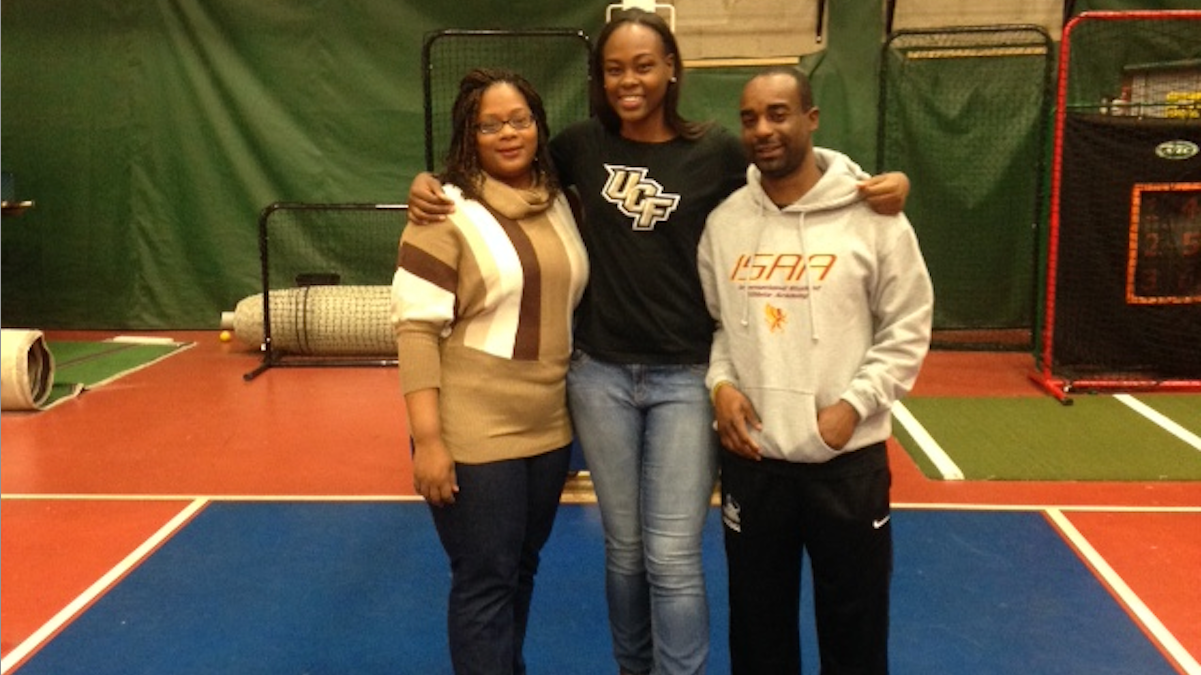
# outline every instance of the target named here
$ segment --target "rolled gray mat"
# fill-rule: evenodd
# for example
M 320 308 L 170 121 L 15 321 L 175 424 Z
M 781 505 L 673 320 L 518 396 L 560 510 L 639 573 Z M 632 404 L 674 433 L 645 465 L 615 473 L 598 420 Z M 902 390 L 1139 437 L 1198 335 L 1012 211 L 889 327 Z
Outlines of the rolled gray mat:
M 0 346 L 2 353 L 0 364 L 0 410 L 41 410 L 51 392 L 54 375 L 54 360 L 41 331 L 20 329 L 3 329 L 0 333 Z
M 272 349 L 295 354 L 329 356 L 396 356 L 396 341 L 390 321 L 391 286 L 325 286 L 319 285 L 269 291 Z M 238 340 L 257 349 L 264 341 L 262 293 L 249 296 L 239 301 L 233 312 L 223 312 L 222 328 L 231 329 Z

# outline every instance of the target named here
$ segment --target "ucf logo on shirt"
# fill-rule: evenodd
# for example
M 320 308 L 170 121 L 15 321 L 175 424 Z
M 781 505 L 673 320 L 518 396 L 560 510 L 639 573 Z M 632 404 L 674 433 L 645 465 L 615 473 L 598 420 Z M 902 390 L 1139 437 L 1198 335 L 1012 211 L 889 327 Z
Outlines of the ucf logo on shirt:
M 680 199 L 679 195 L 665 192 L 661 184 L 647 177 L 647 169 L 643 167 L 631 167 L 605 164 L 605 168 L 608 172 L 609 176 L 603 189 L 604 198 L 617 206 L 623 214 L 632 218 L 634 231 L 646 231 L 653 230 L 656 224 L 667 219 L 676 210 Z

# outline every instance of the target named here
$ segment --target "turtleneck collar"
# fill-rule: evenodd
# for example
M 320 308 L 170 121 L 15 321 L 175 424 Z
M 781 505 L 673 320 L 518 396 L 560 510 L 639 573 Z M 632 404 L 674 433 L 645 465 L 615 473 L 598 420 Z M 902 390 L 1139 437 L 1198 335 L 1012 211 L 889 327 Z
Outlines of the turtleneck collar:
M 548 191 L 544 186 L 538 185 L 524 189 L 516 189 L 489 176 L 485 176 L 481 191 L 481 201 L 505 217 L 516 220 L 531 217 L 547 210 L 553 204 Z

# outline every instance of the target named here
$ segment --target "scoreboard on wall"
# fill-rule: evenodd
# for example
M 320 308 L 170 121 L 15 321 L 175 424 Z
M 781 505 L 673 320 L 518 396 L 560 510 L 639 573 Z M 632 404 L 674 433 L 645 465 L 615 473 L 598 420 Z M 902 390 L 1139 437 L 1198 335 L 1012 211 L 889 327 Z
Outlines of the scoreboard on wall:
M 1141 183 L 1133 185 L 1126 284 L 1126 301 L 1130 304 L 1178 304 L 1201 303 L 1201 183 Z

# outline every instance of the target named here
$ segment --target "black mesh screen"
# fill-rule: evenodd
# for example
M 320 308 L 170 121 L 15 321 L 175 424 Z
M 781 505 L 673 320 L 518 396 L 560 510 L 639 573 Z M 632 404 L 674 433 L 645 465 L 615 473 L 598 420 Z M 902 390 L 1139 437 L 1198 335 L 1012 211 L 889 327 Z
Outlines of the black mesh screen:
M 577 30 L 544 29 L 521 31 L 444 30 L 428 35 L 423 48 L 423 85 L 425 90 L 426 160 L 428 170 L 435 171 L 441 166 L 451 139 L 451 112 L 461 78 L 474 68 L 489 67 L 513 70 L 529 80 L 543 99 L 552 135 L 570 123 L 587 118 L 589 114 L 589 43 L 585 34 Z

